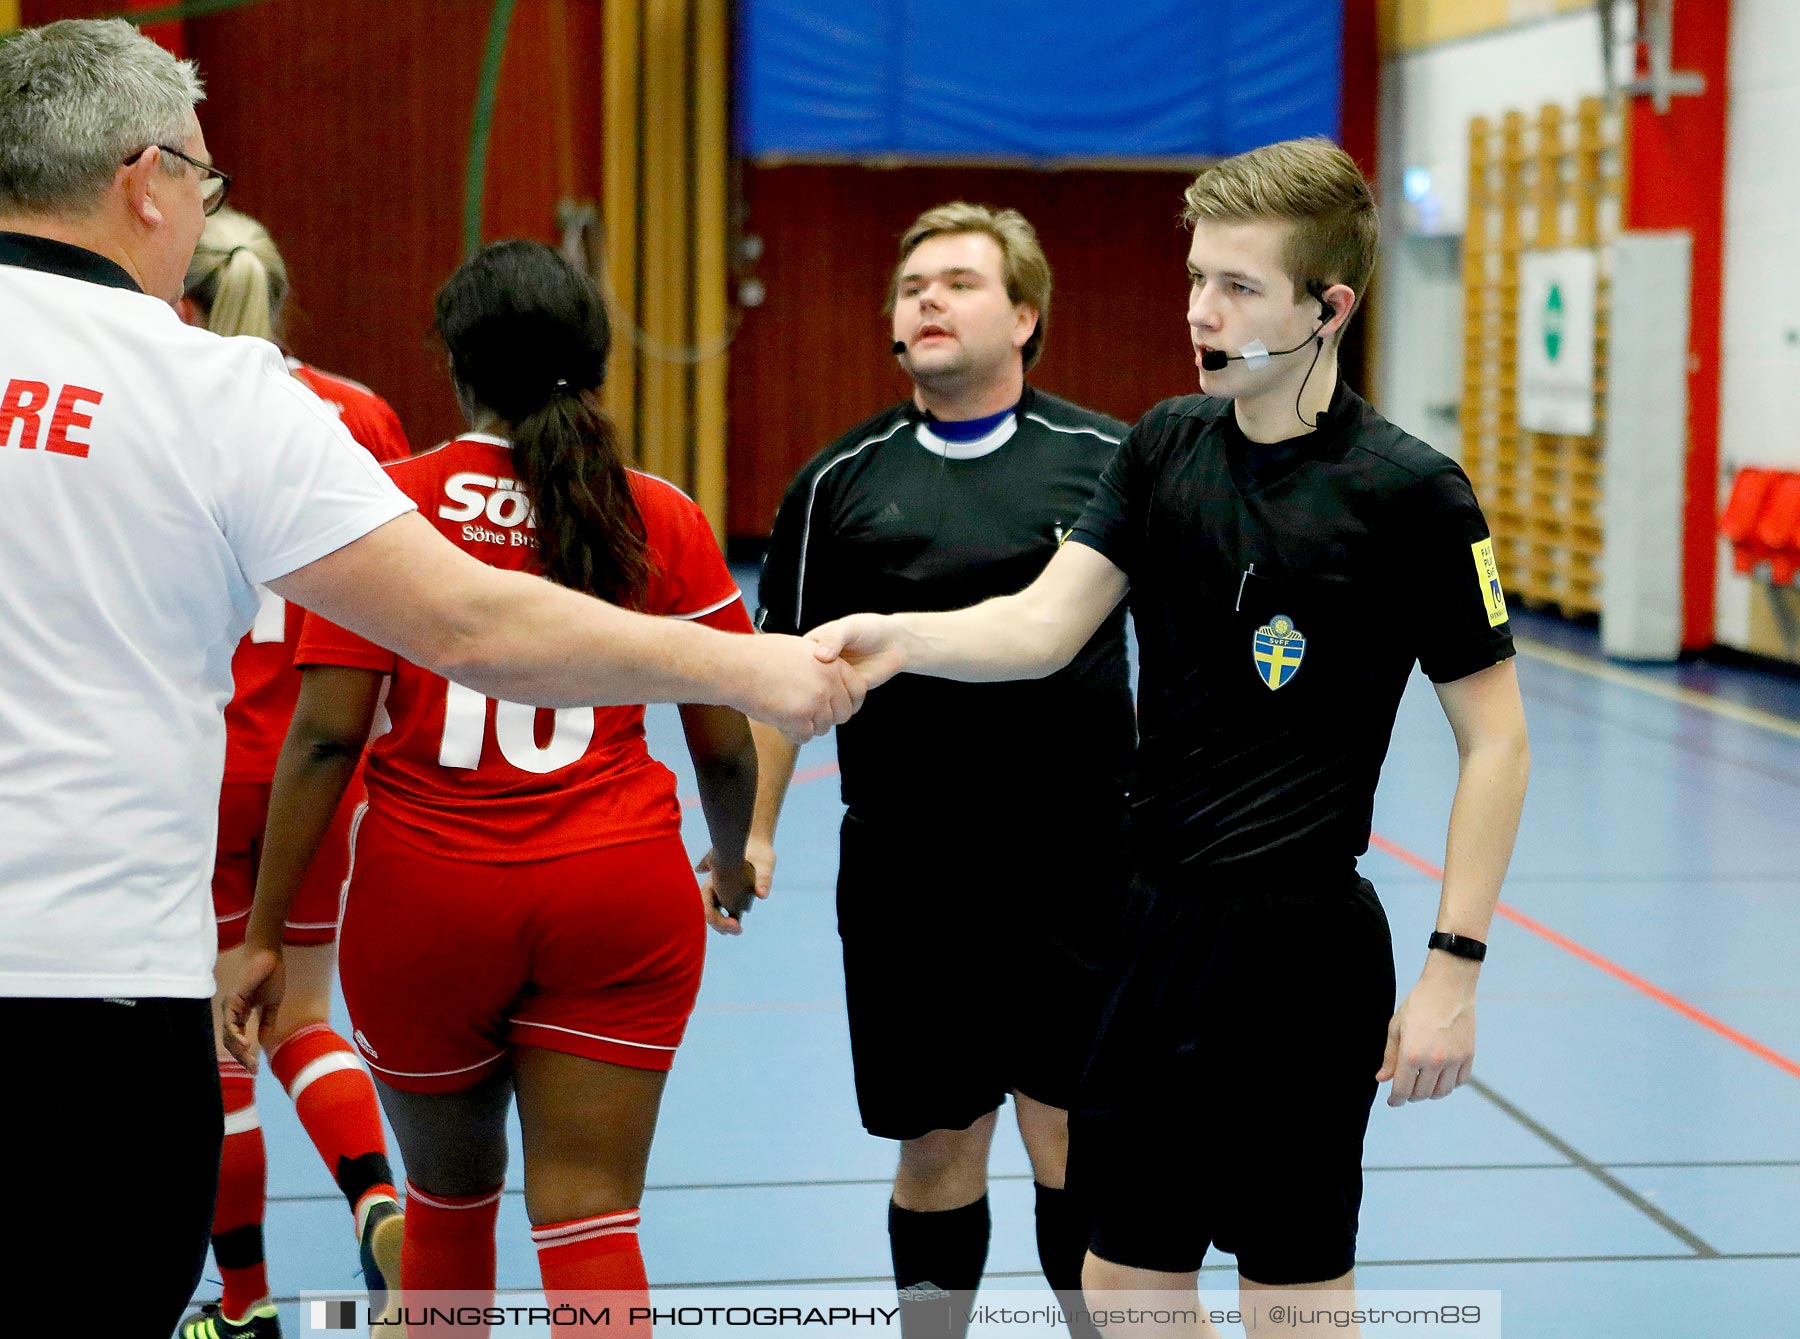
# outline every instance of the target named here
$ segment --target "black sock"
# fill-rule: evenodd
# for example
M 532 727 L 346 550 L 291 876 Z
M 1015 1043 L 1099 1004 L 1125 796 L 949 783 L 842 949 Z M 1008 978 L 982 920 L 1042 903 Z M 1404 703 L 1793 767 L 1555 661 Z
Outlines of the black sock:
M 1036 1235 L 1039 1257 L 1047 1281 L 1053 1290 L 1065 1315 L 1069 1317 L 1068 1328 L 1073 1339 L 1093 1339 L 1099 1333 L 1085 1317 L 1087 1312 L 1081 1288 L 1081 1274 L 1089 1244 L 1090 1223 L 1066 1189 L 1053 1188 L 1034 1182 L 1036 1201 Z
M 968 1328 L 968 1309 L 981 1280 L 988 1252 L 991 1222 L 986 1195 L 971 1204 L 957 1209 L 938 1211 L 911 1211 L 889 1202 L 889 1233 L 896 1285 L 902 1294 L 902 1339 L 962 1339 Z

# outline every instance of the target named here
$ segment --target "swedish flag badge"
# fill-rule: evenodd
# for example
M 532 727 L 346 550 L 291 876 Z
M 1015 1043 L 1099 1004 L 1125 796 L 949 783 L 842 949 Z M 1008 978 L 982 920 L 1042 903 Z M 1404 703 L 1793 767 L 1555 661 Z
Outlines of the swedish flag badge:
M 1307 640 L 1287 615 L 1276 615 L 1269 623 L 1257 629 L 1253 637 L 1253 660 L 1258 674 L 1271 691 L 1279 689 L 1292 679 L 1303 661 Z

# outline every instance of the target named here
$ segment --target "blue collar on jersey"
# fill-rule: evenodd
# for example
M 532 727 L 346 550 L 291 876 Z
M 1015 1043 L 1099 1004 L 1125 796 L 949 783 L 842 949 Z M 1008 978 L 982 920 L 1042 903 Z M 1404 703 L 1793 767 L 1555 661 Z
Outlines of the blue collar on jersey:
M 983 437 L 1001 424 L 1004 420 L 1018 411 L 1019 406 L 1016 402 L 1013 406 L 988 416 L 970 420 L 948 421 L 927 416 L 924 421 L 929 425 L 931 432 L 944 441 L 962 443 L 973 441 Z

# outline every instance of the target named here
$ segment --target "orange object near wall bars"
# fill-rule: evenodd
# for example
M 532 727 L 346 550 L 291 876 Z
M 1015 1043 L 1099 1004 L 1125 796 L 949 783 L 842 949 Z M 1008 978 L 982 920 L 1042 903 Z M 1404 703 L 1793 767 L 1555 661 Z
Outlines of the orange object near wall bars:
M 1754 574 L 1766 562 L 1770 581 L 1777 585 L 1790 585 L 1800 571 L 1800 472 L 1750 468 L 1738 472 L 1719 526 L 1733 546 L 1735 568 L 1739 573 Z

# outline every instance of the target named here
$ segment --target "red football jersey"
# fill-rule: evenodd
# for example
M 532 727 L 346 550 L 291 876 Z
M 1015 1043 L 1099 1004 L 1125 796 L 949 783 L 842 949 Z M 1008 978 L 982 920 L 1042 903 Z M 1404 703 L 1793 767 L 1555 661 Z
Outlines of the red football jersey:
M 265 588 L 252 629 L 240 643 L 233 657 L 234 694 L 225 711 L 227 739 L 224 777 L 225 781 L 265 784 L 271 781 L 298 695 L 300 679 L 292 661 L 303 612 Z M 287 363 L 297 378 L 338 411 L 346 428 L 377 460 L 384 463 L 406 458 L 411 450 L 394 410 L 380 397 L 358 383 L 319 371 L 290 358 Z
M 392 675 L 385 704 L 389 725 L 371 744 L 366 775 L 370 802 L 387 820 L 428 848 L 487 863 L 536 860 L 678 833 L 680 820 L 673 774 L 649 755 L 644 736 L 644 708 L 640 705 L 552 710 L 496 701 L 423 669 L 323 619 L 306 617 L 295 664 L 364 668 Z M 450 541 L 493 567 L 537 571 L 531 506 L 513 476 L 511 446 L 502 438 L 471 433 L 387 469 L 391 478 Z M 749 617 L 701 509 L 673 485 L 633 470 L 629 481 L 645 526 L 651 571 L 643 613 L 699 621 L 726 631 L 751 633 Z
M 340 413 L 340 418 L 353 437 L 383 463 L 404 459 L 412 452 L 397 414 L 384 399 L 360 383 L 322 371 L 290 358 L 289 365 L 295 376 Z

